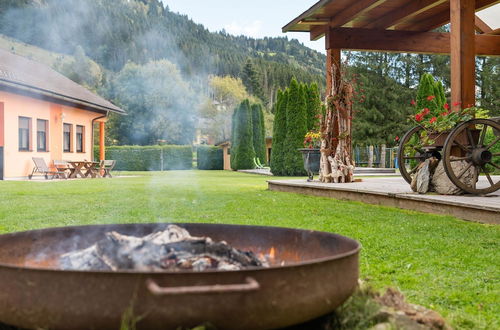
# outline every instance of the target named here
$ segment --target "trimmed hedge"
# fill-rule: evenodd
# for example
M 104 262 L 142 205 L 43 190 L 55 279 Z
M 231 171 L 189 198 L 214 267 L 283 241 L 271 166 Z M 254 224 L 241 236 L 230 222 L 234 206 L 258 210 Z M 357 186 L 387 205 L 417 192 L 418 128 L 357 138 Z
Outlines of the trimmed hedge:
M 223 152 L 222 148 L 214 146 L 197 146 L 197 168 L 201 170 L 223 170 Z
M 115 170 L 138 171 L 150 171 L 173 170 L 179 170 L 192 169 L 192 159 L 193 155 L 191 146 L 166 145 L 164 146 L 111 146 L 106 148 L 106 159 L 116 160 Z M 97 154 L 96 160 L 98 158 L 98 146 L 94 149 Z

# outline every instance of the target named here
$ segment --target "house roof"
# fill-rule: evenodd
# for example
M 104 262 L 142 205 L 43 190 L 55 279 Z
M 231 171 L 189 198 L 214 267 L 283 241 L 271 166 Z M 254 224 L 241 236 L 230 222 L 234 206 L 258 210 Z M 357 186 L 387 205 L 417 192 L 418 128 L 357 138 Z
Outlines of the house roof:
M 317 40 L 325 34 L 327 28 L 352 28 L 386 30 L 417 31 L 422 32 L 433 30 L 450 22 L 450 0 L 359 0 L 355 1 L 349 0 L 321 0 L 282 28 L 284 32 L 311 32 L 311 40 Z M 500 2 L 496 0 L 475 0 L 476 11 L 487 8 Z
M 70 104 L 76 107 L 98 112 L 108 112 L 108 111 L 125 114 L 125 111 L 101 97 L 95 94 L 78 84 L 47 66 L 18 55 L 13 54 L 7 51 L 0 49 L 0 88 L 9 90 L 14 92 L 31 95 L 36 97 L 66 104 Z

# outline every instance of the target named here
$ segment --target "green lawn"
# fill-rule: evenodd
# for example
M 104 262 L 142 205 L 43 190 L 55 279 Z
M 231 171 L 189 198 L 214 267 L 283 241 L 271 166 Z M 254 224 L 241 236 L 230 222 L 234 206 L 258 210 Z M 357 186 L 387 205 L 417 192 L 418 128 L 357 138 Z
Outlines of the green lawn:
M 379 289 L 389 286 L 396 287 L 406 295 L 409 301 L 437 310 L 456 328 L 491 329 L 500 328 L 500 227 L 466 222 L 453 217 L 434 215 L 396 209 L 294 194 L 267 191 L 266 177 L 219 171 L 174 171 L 159 173 L 139 173 L 137 177 L 51 182 L 0 182 L 0 233 L 56 226 L 109 223 L 166 222 L 205 222 L 279 226 L 312 229 L 339 233 L 359 240 L 363 246 L 361 257 L 361 277 Z

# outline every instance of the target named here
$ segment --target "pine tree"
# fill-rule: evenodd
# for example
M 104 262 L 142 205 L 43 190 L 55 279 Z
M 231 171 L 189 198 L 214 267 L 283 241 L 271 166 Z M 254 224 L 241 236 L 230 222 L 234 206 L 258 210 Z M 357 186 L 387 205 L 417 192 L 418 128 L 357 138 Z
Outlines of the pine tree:
M 288 91 L 286 90 L 283 91 L 279 90 L 278 92 L 276 109 L 273 130 L 273 144 L 271 152 L 271 162 L 270 160 L 271 171 L 273 174 L 278 176 L 285 175 L 284 156 L 284 145 L 286 138 L 287 124 L 286 115 L 286 111 L 288 100 Z
M 248 58 L 242 71 L 242 80 L 247 90 L 250 94 L 255 96 L 264 101 L 265 97 L 264 97 L 262 88 L 259 75 L 254 66 L 252 59 Z
M 307 131 L 307 126 L 306 105 L 305 96 L 302 89 L 296 79 L 292 79 L 290 86 L 289 97 L 286 109 L 287 130 L 285 144 L 284 142 L 285 158 L 285 171 L 286 175 L 293 176 L 304 175 L 305 173 L 302 156 L 300 152 L 296 149 L 303 147 L 304 137 Z
M 318 122 L 317 116 L 321 113 L 321 102 L 318 85 L 316 83 L 312 83 L 307 89 L 307 130 L 309 131 L 314 129 Z
M 236 142 L 235 140 L 236 147 L 233 153 L 236 152 L 236 157 L 233 169 L 237 170 L 242 169 L 250 169 L 254 168 L 254 163 L 255 153 L 253 145 L 252 111 L 248 98 L 241 103 L 236 119 L 237 123 L 236 132 Z
M 266 161 L 266 153 L 265 138 L 264 115 L 262 110 L 262 106 L 259 104 L 254 104 L 251 106 L 252 112 L 253 138 L 254 148 L 256 157 L 263 163 L 267 162 Z

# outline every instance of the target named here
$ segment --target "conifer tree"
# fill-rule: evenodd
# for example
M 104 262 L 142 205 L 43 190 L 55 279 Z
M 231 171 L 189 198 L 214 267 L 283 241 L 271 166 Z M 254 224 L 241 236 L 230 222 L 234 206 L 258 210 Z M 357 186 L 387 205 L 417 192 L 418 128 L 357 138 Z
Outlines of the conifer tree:
M 233 170 L 245 169 L 250 169 L 254 168 L 254 163 L 255 153 L 253 145 L 252 111 L 248 98 L 241 103 L 235 119 L 237 123 L 235 135 L 235 140 L 236 148 L 234 148 L 232 154 L 236 153 Z
M 284 144 L 285 156 L 285 171 L 286 175 L 293 176 L 304 175 L 305 173 L 302 156 L 300 152 L 296 149 L 303 147 L 304 137 L 307 131 L 307 125 L 306 104 L 305 95 L 300 91 L 303 91 L 296 79 L 292 79 L 290 84 L 288 101 L 286 109 L 286 114 L 287 128 L 286 139 Z
M 242 80 L 247 90 L 250 94 L 255 96 L 264 101 L 264 97 L 262 88 L 259 75 L 255 68 L 251 59 L 249 58 L 245 64 L 242 71 Z
M 435 100 L 429 100 L 429 96 L 435 96 L 436 89 L 436 85 L 433 76 L 428 73 L 423 74 L 418 88 L 416 104 L 417 108 L 419 111 L 425 108 L 429 108 L 430 109 L 435 107 Z
M 236 137 L 238 130 L 238 113 L 241 106 L 242 105 L 238 105 L 235 109 L 232 115 L 231 137 L 231 142 L 230 161 L 230 165 L 233 170 L 235 170 L 236 165 L 236 161 L 237 153 L 236 155 L 237 143 L 237 137 Z
M 322 105 L 321 102 L 318 85 L 316 83 L 312 83 L 307 89 L 307 130 L 309 131 L 314 129 L 318 121 L 317 116 L 320 114 Z
M 284 143 L 286 139 L 287 124 L 286 115 L 286 111 L 288 100 L 288 91 L 286 90 L 283 91 L 279 90 L 278 92 L 276 109 L 273 130 L 273 144 L 271 152 L 271 159 L 270 163 L 272 175 L 285 175 L 284 154 Z
M 266 153 L 265 138 L 264 115 L 262 110 L 262 106 L 259 104 L 254 104 L 251 106 L 252 112 L 253 138 L 255 157 L 259 159 L 261 163 L 266 163 Z

